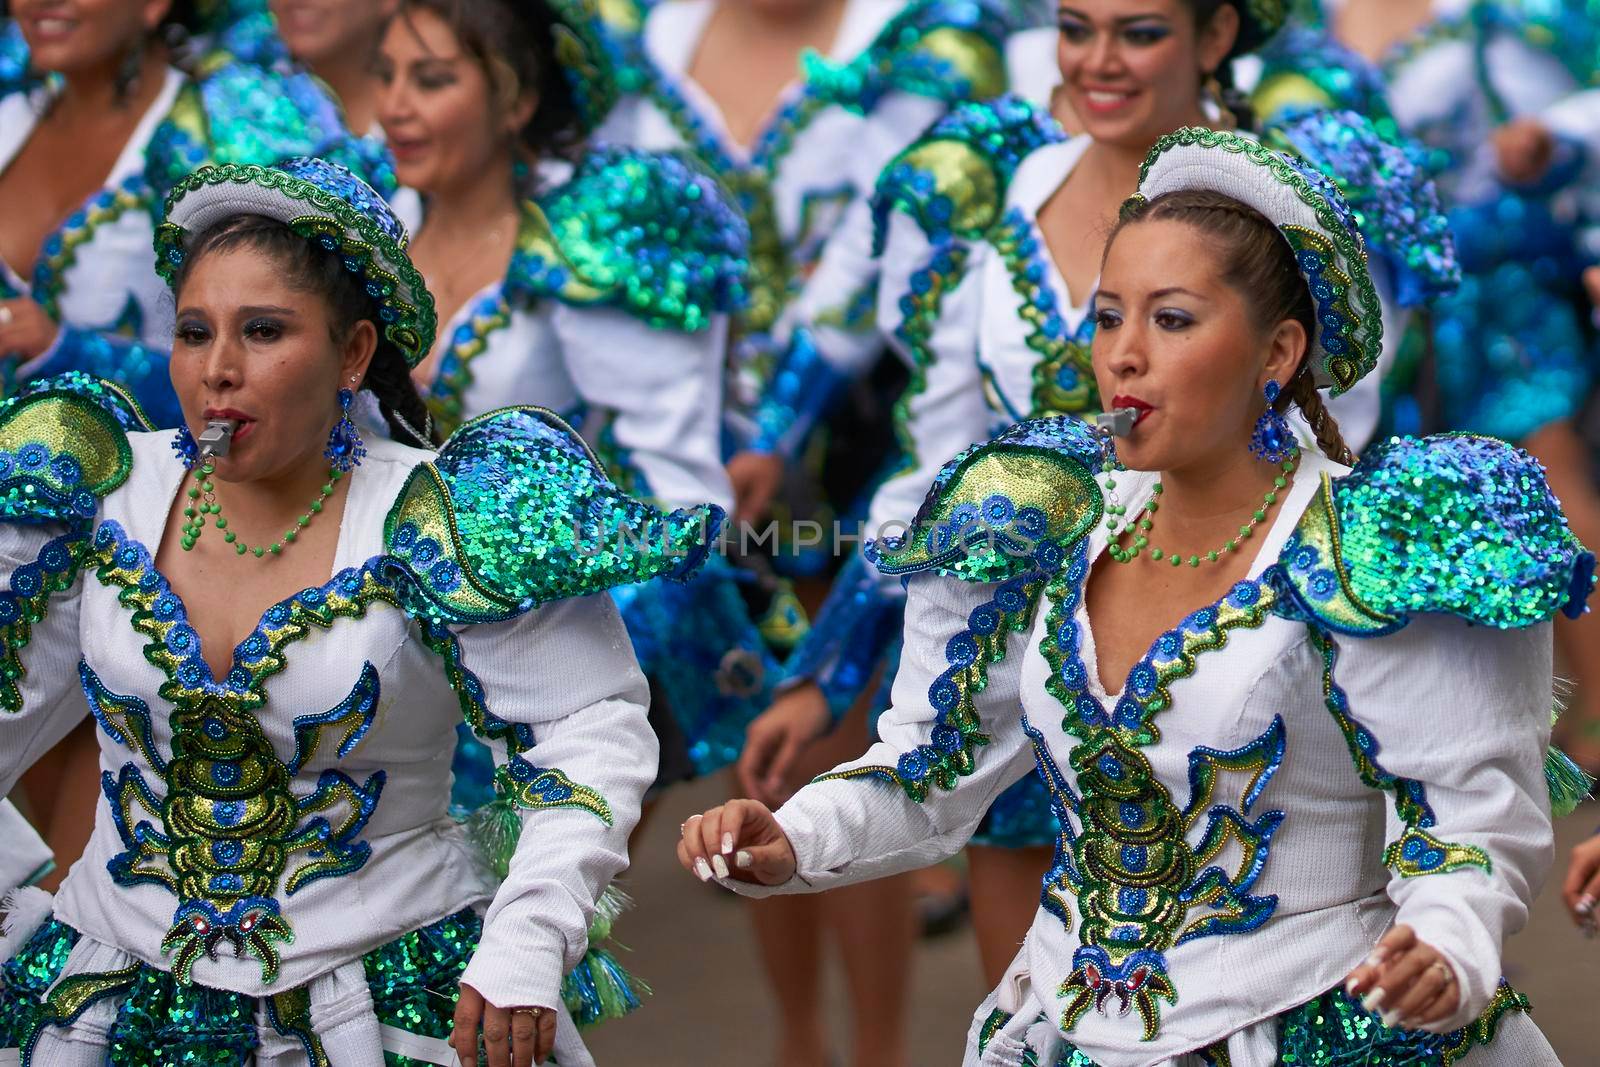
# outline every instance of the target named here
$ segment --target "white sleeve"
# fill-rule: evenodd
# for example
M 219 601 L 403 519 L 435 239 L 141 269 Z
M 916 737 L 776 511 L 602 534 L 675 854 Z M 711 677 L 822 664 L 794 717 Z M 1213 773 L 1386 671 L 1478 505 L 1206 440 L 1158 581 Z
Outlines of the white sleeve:
M 911 579 L 906 609 L 903 652 L 889 707 L 878 723 L 879 740 L 862 757 L 832 770 L 801 790 L 775 814 L 797 855 L 797 876 L 781 886 L 768 888 L 723 882 L 746 896 L 819 891 L 927 866 L 953 854 L 965 845 L 995 798 L 1033 768 L 1032 750 L 1020 720 L 1020 675 L 1030 627 L 1008 634 L 1003 659 L 979 653 L 964 671 L 947 658 L 983 641 L 974 636 L 969 618 L 980 609 L 990 611 L 1000 585 L 970 583 L 927 573 Z M 941 783 L 926 769 L 937 752 L 963 748 L 943 714 L 934 707 L 935 701 L 970 700 L 987 743 L 971 745 L 971 771 Z
M 65 583 L 71 567 L 71 553 L 59 527 L 0 523 L 0 573 L 6 574 L 7 586 L 0 594 L 0 613 L 8 620 L 0 629 L 4 639 L 0 651 L 7 675 L 16 670 L 14 678 L 0 678 L 0 799 L 10 794 L 20 776 L 89 713 L 79 683 L 78 664 L 83 652 L 79 624 L 82 574 Z M 59 591 L 41 595 L 44 590 L 63 586 Z
M 1555 133 L 1583 146 L 1585 157 L 1585 173 L 1590 184 L 1600 184 L 1600 89 L 1592 89 L 1571 94 L 1545 110 L 1541 117 L 1546 126 Z
M 1483 1011 L 1501 981 L 1502 940 L 1522 927 L 1553 859 L 1553 831 L 1543 763 L 1549 739 L 1552 701 L 1552 625 L 1547 623 L 1516 631 L 1473 625 L 1451 616 L 1417 616 L 1397 634 L 1377 638 L 1339 639 L 1334 679 L 1348 700 L 1347 714 L 1375 740 L 1370 769 L 1386 786 L 1419 799 L 1406 818 L 1389 807 L 1387 861 L 1394 870 L 1387 893 L 1399 908 L 1397 919 L 1449 960 L 1460 983 L 1462 1002 L 1457 1014 L 1428 1029 L 1444 1032 L 1467 1024 Z
M 498 745 L 499 773 L 520 786 L 515 798 L 522 815 L 522 832 L 507 876 L 487 909 L 480 945 L 461 978 L 496 1006 L 558 1006 L 562 977 L 582 959 L 596 900 L 627 864 L 628 837 L 639 818 L 643 796 L 657 773 L 658 744 L 647 720 L 648 689 L 612 598 L 600 594 L 544 605 L 509 623 L 461 628 L 462 665 L 480 680 L 490 714 L 531 735 L 532 745 L 508 761 Z
M 609 430 L 615 444 L 646 479 L 652 499 L 670 508 L 712 503 L 731 511 L 733 494 L 721 459 L 723 364 L 727 327 L 726 316 L 716 316 L 712 327 L 692 333 L 652 327 L 625 310 L 555 304 L 551 317 L 562 346 L 569 374 L 584 402 L 615 415 Z
M 0 800 L 0 900 L 13 889 L 30 884 L 48 871 L 52 865 L 53 857 L 52 851 L 32 826 L 9 800 Z M 0 958 L 4 958 L 4 952 L 0 950 Z

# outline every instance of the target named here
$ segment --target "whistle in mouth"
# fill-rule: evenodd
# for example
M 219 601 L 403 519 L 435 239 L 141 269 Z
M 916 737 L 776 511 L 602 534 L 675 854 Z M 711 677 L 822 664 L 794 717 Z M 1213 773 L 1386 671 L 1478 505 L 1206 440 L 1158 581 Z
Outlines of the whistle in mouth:
M 213 457 L 224 457 L 228 454 L 232 438 L 239 424 L 236 420 L 226 419 L 208 421 L 197 442 L 201 460 Z
M 1095 429 L 1104 436 L 1115 437 L 1126 437 L 1130 435 L 1139 414 L 1138 409 L 1130 406 L 1100 413 L 1095 416 Z

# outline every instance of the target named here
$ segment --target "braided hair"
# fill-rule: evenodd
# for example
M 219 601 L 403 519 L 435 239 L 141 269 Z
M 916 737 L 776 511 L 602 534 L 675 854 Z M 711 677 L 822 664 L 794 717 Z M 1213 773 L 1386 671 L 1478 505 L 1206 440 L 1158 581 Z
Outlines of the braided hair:
M 1310 291 L 1296 263 L 1294 253 L 1275 225 L 1258 211 L 1226 195 L 1209 190 L 1189 189 L 1168 193 L 1149 201 L 1137 196 L 1124 203 L 1119 219 L 1106 244 L 1107 251 L 1122 228 L 1144 221 L 1171 220 L 1191 225 L 1213 239 L 1223 263 L 1222 280 L 1245 296 L 1257 329 L 1265 331 L 1288 319 L 1300 322 L 1309 340 L 1317 337 L 1317 322 Z M 1327 410 L 1310 370 L 1309 353 L 1273 407 L 1282 414 L 1291 404 L 1298 406 L 1310 425 L 1322 452 L 1337 462 L 1352 466 L 1356 458 L 1342 437 L 1335 417 Z
M 173 291 L 179 293 L 198 262 L 211 253 L 242 248 L 256 249 L 274 260 L 291 289 L 319 294 L 327 303 L 333 340 L 342 343 L 360 321 L 371 321 L 377 329 L 379 344 L 360 387 L 372 393 L 394 440 L 423 448 L 434 448 L 438 443 L 426 405 L 418 392 L 403 354 L 385 338 L 362 280 L 345 268 L 341 256 L 299 236 L 282 221 L 258 215 L 240 214 L 224 218 L 199 234 L 191 244 L 173 279 Z

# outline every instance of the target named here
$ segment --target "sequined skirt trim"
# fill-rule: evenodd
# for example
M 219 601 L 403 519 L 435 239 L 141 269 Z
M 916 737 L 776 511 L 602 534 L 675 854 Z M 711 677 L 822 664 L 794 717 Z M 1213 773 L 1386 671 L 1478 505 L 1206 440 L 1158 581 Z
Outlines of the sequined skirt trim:
M 179 1063 L 196 1067 L 233 1067 L 247 1063 L 263 1041 L 258 1018 L 264 1016 L 273 1031 L 304 1046 L 310 1064 L 322 1062 L 318 1037 L 310 1028 L 309 999 L 295 990 L 262 1000 L 246 994 L 178 983 L 170 973 L 138 962 L 114 974 L 75 974 L 59 982 L 80 933 L 52 918 L 41 925 L 14 956 L 0 965 L 0 1049 L 20 1048 L 28 1051 L 40 1028 L 77 1018 L 100 1000 L 119 998 L 108 1033 L 106 1063 L 111 1067 L 154 1067 Z M 461 975 L 476 948 L 482 928 L 481 918 L 468 909 L 398 938 L 366 954 L 361 961 L 378 1024 L 421 1037 L 445 1041 L 449 1036 Z M 385 1063 L 405 1067 L 423 1062 L 388 1052 Z

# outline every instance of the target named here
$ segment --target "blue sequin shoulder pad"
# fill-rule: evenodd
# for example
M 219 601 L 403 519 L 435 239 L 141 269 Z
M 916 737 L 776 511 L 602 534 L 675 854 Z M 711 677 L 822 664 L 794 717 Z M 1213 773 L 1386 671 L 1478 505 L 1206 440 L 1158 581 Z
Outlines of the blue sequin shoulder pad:
M 910 0 L 882 29 L 871 45 L 851 60 L 835 63 L 810 50 L 802 56 L 802 68 L 808 88 L 818 99 L 861 112 L 870 112 L 888 92 L 904 92 L 949 102 L 996 97 L 1005 91 L 1008 81 L 1004 44 L 1013 27 L 1002 5 L 991 0 Z
M 1103 495 L 1092 473 L 1101 462 L 1101 444 L 1083 421 L 1066 415 L 1023 421 L 988 442 L 968 449 L 943 466 L 911 527 L 903 536 L 885 537 L 867 547 L 868 558 L 886 575 L 909 575 L 931 570 L 967 581 L 997 582 L 1032 573 L 1055 573 L 1073 547 L 1097 525 L 1103 513 Z
M 1324 482 L 1268 575 L 1283 595 L 1279 612 L 1314 621 L 1337 632 L 1366 636 L 1395 632 L 1415 613 L 1451 614 L 1480 625 L 1519 629 L 1550 619 L 1559 611 L 1573 618 L 1582 613 L 1594 580 L 1594 557 L 1573 535 L 1536 459 L 1498 439 L 1460 434 L 1420 438 L 1395 438 L 1371 448 L 1351 474 Z
M 16 523 L 60 522 L 85 525 L 95 517 L 101 499 L 127 481 L 133 463 L 127 433 L 152 429 L 136 402 L 122 388 L 111 383 L 76 372 L 38 381 L 0 405 L 0 520 Z
M 488 413 L 460 426 L 433 461 L 417 467 L 405 484 L 385 521 L 385 578 L 393 584 L 402 607 L 415 618 L 446 624 L 506 621 L 540 604 L 656 577 L 687 578 L 704 562 L 716 538 L 724 514 L 713 504 L 667 513 L 620 493 L 578 435 L 555 415 L 537 407 L 514 407 Z
M 0 97 L 17 92 L 28 91 L 43 83 L 29 68 L 29 49 L 18 24 L 12 19 L 0 19 Z
M 1002 217 L 1010 180 L 1023 159 L 1039 148 L 1063 140 L 1065 135 L 1052 116 L 1018 97 L 1005 96 L 993 100 L 959 104 L 884 169 L 873 196 L 876 253 L 882 253 L 889 213 L 898 210 L 912 216 L 933 242 L 954 238 L 978 239 Z
M 351 138 L 337 105 L 311 76 L 298 72 L 281 72 L 241 61 L 221 51 L 209 56 L 198 77 L 187 83 L 153 136 L 146 155 L 146 176 L 158 194 L 157 202 L 180 181 L 204 163 L 239 163 L 269 166 L 287 158 L 331 156 L 348 164 Z M 365 169 L 361 172 L 381 191 L 392 191 L 393 182 L 381 173 Z
M 525 205 L 524 216 L 505 290 L 510 298 L 554 298 L 570 304 L 618 306 L 661 328 L 695 331 L 708 327 L 714 315 L 741 304 L 750 230 L 717 181 L 679 154 L 600 146 L 587 152 L 570 179 Z

